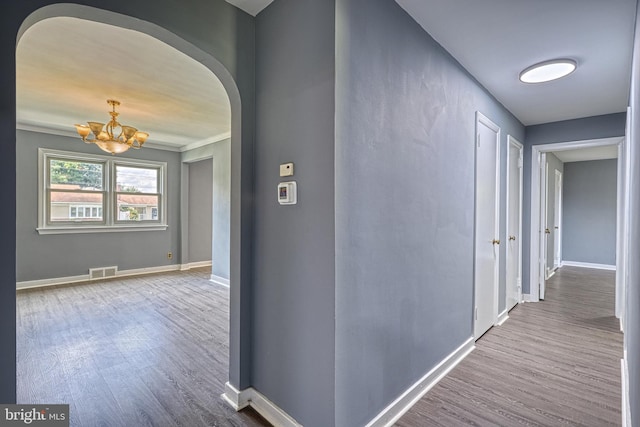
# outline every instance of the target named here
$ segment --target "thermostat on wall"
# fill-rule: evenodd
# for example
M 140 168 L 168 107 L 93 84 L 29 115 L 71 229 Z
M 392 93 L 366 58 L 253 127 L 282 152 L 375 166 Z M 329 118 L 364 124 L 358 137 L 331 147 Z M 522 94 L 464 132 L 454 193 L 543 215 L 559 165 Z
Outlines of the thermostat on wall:
M 297 203 L 297 183 L 294 181 L 287 182 L 282 182 L 278 184 L 278 200 L 279 204 L 284 205 L 292 205 Z

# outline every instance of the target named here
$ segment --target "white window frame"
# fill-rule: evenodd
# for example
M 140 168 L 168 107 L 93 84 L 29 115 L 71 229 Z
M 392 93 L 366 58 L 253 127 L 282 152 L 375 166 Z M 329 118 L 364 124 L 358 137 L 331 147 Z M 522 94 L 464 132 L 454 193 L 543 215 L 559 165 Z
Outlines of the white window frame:
M 64 234 L 87 233 L 143 231 L 158 231 L 167 229 L 167 162 L 127 159 L 115 157 L 63 151 L 43 148 L 38 148 L 38 225 L 36 229 L 39 234 Z M 82 222 L 76 222 L 52 223 L 48 221 L 49 208 L 47 188 L 49 179 L 48 174 L 48 162 L 50 158 L 56 159 L 82 161 L 103 163 L 104 197 L 103 221 L 98 223 Z M 159 169 L 158 188 L 159 199 L 158 208 L 158 220 L 130 221 L 118 221 L 115 212 L 116 203 L 115 198 L 115 164 L 124 166 Z

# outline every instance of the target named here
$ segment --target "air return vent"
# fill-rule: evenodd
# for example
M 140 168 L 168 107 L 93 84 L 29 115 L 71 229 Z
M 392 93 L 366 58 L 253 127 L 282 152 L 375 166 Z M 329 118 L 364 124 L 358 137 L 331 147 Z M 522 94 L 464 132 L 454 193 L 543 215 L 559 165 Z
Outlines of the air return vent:
M 92 280 L 114 277 L 116 276 L 118 270 L 118 266 L 108 266 L 110 267 L 90 268 L 89 271 L 89 279 Z

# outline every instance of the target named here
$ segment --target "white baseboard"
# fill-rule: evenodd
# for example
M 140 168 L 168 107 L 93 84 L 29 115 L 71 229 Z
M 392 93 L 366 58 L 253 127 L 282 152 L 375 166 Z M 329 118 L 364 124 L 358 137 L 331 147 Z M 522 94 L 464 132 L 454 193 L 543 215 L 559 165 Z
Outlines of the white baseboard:
M 613 265 L 593 263 L 581 262 L 573 261 L 567 261 L 563 260 L 561 266 L 568 266 L 588 268 L 595 269 L 610 270 L 615 271 L 617 266 Z
M 212 265 L 212 261 L 208 260 L 210 261 L 190 262 L 192 263 L 181 264 L 180 269 L 182 271 L 186 271 L 191 269 L 192 268 L 196 268 L 209 267 Z
M 212 274 L 211 273 L 210 281 L 215 283 L 226 287 L 230 287 L 230 280 L 226 278 Z
M 539 300 L 539 298 L 535 298 L 533 295 L 529 294 L 523 294 L 522 297 L 522 301 L 525 302 L 538 302 Z
M 239 391 L 233 386 L 228 381 L 225 385 L 225 392 L 222 397 L 234 410 L 238 411 L 248 406 L 250 406 L 271 424 L 280 427 L 303 427 L 298 422 L 259 392 L 252 387 Z
M 464 343 L 401 395 L 366 425 L 366 427 L 373 427 L 392 426 L 403 415 L 449 372 L 469 354 L 475 347 L 475 342 L 472 336 Z
M 621 374 L 622 396 L 622 427 L 632 427 L 631 412 L 630 404 L 629 387 L 629 377 L 627 359 L 627 354 L 625 349 L 624 353 L 624 357 L 621 361 Z
M 554 276 L 556 272 L 556 269 L 551 269 L 547 268 L 546 273 L 545 281 L 546 280 L 547 280 Z
M 95 282 L 105 279 L 98 279 L 90 280 L 88 273 L 84 275 L 72 276 L 37 280 L 17 282 L 16 285 L 16 289 L 20 290 L 36 288 L 41 288 L 53 286 L 64 285 L 82 282 Z M 107 278 L 108 279 L 112 279 L 115 277 L 123 277 L 166 272 L 182 270 L 182 264 L 173 264 L 169 265 L 135 269 L 123 270 L 119 270 L 116 272 L 116 276 Z M 198 263 L 189 264 L 193 269 L 197 266 L 207 266 L 205 265 L 193 265 Z
M 506 308 L 503 312 L 498 315 L 498 318 L 496 322 L 496 325 L 499 326 L 503 325 L 509 317 L 508 314 L 509 310 L 507 309 Z

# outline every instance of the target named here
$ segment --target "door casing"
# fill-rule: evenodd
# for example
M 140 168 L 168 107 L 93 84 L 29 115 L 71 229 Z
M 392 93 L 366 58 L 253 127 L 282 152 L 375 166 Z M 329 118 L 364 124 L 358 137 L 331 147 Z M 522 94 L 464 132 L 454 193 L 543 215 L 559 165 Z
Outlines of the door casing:
M 544 254 L 544 225 L 542 213 L 542 209 L 544 202 L 544 191 L 546 180 L 542 172 L 545 166 L 545 153 L 550 152 L 572 150 L 583 148 L 588 148 L 623 144 L 625 137 L 608 138 L 574 141 L 532 146 L 531 165 L 531 187 L 530 196 L 531 208 L 530 229 L 529 292 L 525 297 L 526 301 L 535 302 L 540 300 L 540 289 L 544 290 L 544 271 L 540 267 Z M 618 180 L 618 186 L 627 185 L 628 180 L 628 170 L 626 170 L 622 180 Z M 623 167 L 623 158 L 618 156 L 618 171 Z M 616 283 L 616 296 L 621 292 L 619 288 L 625 285 Z M 618 232 L 617 239 L 625 239 L 624 232 Z M 624 191 L 630 191 L 628 187 Z M 617 259 L 622 258 L 617 255 Z

